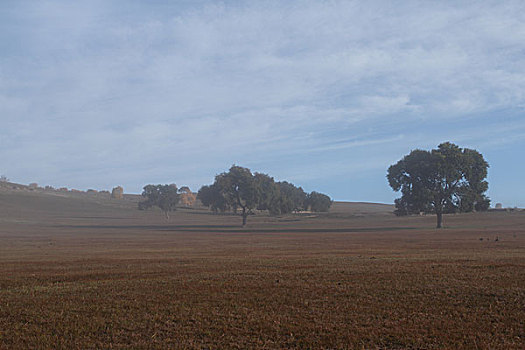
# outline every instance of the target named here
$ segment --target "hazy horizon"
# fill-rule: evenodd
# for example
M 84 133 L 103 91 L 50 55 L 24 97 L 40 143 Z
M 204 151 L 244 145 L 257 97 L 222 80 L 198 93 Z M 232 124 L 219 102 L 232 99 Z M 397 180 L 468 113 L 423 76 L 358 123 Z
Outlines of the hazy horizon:
M 120 184 L 127 193 L 140 193 L 143 186 L 150 183 L 175 183 L 196 190 L 235 163 L 303 187 L 307 191 L 322 191 L 337 200 L 391 203 L 400 195 L 390 190 L 386 178 L 387 168 L 415 148 L 432 149 L 445 140 L 480 151 L 490 165 L 488 197 L 506 207 L 525 207 L 525 186 L 521 183 L 525 169 L 522 152 L 525 148 L 525 42 L 525 3 L 518 1 L 484 1 L 462 4 L 446 0 L 438 3 L 410 1 L 397 5 L 384 1 L 334 1 L 322 2 L 160 1 L 145 2 L 137 1 L 42 2 L 4 1 L 0 4 L 0 172 L 14 182 L 83 189 L 109 189 Z

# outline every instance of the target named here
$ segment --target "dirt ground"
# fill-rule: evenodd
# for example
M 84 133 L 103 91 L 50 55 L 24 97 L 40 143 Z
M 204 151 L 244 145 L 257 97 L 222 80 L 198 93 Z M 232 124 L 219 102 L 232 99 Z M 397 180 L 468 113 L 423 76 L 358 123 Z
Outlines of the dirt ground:
M 167 222 L 158 211 L 137 211 L 134 198 L 120 201 L 104 197 L 5 191 L 0 194 L 0 349 L 147 349 L 156 348 L 241 349 L 254 348 L 349 349 L 525 349 L 525 212 L 494 212 L 444 216 L 445 229 L 436 230 L 434 216 L 396 218 L 391 206 L 360 203 L 336 203 L 330 213 L 273 217 L 258 215 L 250 217 L 246 228 L 240 228 L 241 218 L 230 215 L 214 215 L 203 209 L 179 209 Z

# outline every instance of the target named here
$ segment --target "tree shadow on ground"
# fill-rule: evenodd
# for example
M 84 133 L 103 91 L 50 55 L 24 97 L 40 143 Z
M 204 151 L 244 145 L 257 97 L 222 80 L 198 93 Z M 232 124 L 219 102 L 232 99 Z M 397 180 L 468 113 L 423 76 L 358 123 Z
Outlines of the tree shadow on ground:
M 94 230 L 105 229 L 136 230 L 143 230 L 169 232 L 198 232 L 221 233 L 343 233 L 366 232 L 383 232 L 422 229 L 417 227 L 364 227 L 342 228 L 252 228 L 248 228 L 237 225 L 57 225 L 53 227 L 76 229 L 90 229 Z

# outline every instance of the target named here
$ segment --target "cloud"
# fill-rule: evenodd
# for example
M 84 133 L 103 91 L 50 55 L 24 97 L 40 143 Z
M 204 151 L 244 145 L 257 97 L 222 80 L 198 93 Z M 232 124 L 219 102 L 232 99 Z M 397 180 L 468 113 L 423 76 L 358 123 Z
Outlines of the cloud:
M 170 176 L 198 186 L 197 180 L 211 176 L 233 163 L 253 164 L 269 171 L 277 169 L 283 177 L 306 172 L 310 177 L 331 176 L 330 171 L 312 172 L 312 164 L 322 163 L 324 169 L 348 169 L 382 162 L 402 155 L 405 150 L 453 138 L 467 139 L 497 124 L 500 111 L 509 111 L 507 123 L 519 123 L 525 102 L 525 65 L 523 61 L 525 26 L 525 5 L 520 1 L 462 3 L 409 1 L 394 5 L 382 1 L 224 2 L 144 2 L 102 1 L 79 2 L 46 1 L 34 3 L 18 2 L 0 4 L 0 97 L 1 143 L 0 158 L 11 178 L 24 181 L 31 176 L 62 183 L 75 174 L 75 187 L 107 186 L 118 181 L 137 192 L 145 181 L 157 182 Z M 492 128 L 495 139 L 520 140 L 520 130 Z M 343 158 L 350 166 L 339 166 Z

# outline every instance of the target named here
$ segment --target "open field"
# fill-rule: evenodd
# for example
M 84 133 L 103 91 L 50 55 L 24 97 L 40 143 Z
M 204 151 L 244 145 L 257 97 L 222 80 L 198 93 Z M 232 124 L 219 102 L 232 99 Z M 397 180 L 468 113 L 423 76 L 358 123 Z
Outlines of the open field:
M 70 349 L 109 348 L 121 349 L 134 348 L 361 348 L 404 349 L 408 348 L 487 349 L 525 349 L 525 211 L 484 213 L 444 216 L 445 230 L 435 230 L 435 216 L 398 218 L 390 214 L 392 207 L 383 205 L 336 203 L 330 213 L 322 215 L 250 216 L 247 229 L 240 228 L 241 217 L 212 214 L 200 209 L 180 209 L 166 222 L 159 211 L 138 212 L 134 198 L 120 201 L 91 197 L 3 191 L 0 195 L 0 349 L 57 348 Z

